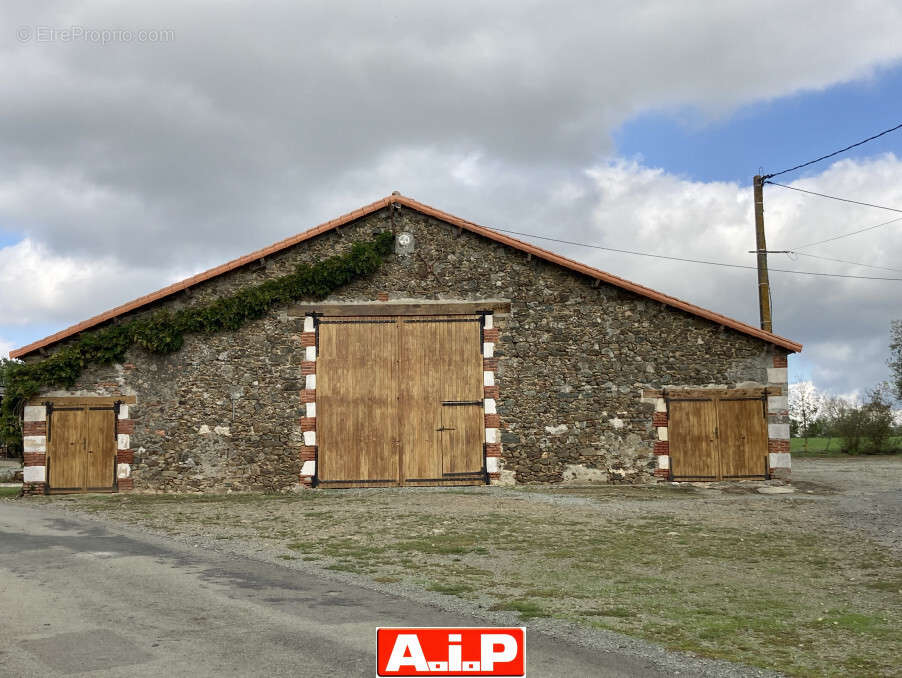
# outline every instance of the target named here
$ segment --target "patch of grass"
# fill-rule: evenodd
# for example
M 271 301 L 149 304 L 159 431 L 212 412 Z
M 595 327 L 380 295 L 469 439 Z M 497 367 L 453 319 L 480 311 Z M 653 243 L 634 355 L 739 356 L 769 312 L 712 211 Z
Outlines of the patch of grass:
M 462 583 L 452 583 L 432 582 L 426 586 L 426 590 L 442 593 L 448 595 L 459 595 L 472 592 L 475 588 L 470 585 Z
M 497 610 L 514 611 L 519 613 L 521 619 L 526 620 L 533 618 L 544 617 L 550 616 L 551 614 L 534 602 L 529 600 L 507 600 L 495 604 L 489 607 L 489 610 L 499 611 Z
M 289 561 L 298 559 L 297 557 L 285 554 L 283 554 L 276 556 L 280 559 Z
M 635 613 L 628 609 L 623 607 L 611 607 L 609 608 L 599 608 L 581 611 L 579 613 L 580 615 L 595 616 L 601 616 L 619 618 L 626 618 L 636 616 Z
M 868 455 L 848 455 L 842 451 L 843 444 L 841 439 L 835 438 L 811 437 L 806 439 L 800 438 L 792 438 L 790 442 L 790 449 L 793 455 L 800 457 L 835 457 L 866 456 Z M 882 452 L 885 454 L 891 454 L 902 450 L 902 437 L 897 436 L 889 438 L 886 445 L 887 449 Z
M 0 487 L 0 498 L 13 498 L 19 496 L 21 489 L 20 487 Z

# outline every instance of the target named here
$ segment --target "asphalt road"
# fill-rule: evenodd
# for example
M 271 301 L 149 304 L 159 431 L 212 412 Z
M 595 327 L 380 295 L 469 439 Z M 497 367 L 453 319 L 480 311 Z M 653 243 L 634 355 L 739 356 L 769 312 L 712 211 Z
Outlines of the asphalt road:
M 475 618 L 448 613 L 419 603 L 242 557 L 201 549 L 124 528 L 76 518 L 19 501 L 0 503 L 0 676 L 192 676 L 375 676 L 375 642 L 377 626 L 477 626 L 486 624 Z M 674 671 L 656 667 L 649 659 L 573 645 L 527 630 L 527 676 L 670 676 Z

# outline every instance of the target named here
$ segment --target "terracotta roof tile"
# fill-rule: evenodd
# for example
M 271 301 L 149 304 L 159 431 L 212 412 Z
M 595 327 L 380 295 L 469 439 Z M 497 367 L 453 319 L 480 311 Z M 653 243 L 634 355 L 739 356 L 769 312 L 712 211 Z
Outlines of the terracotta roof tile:
M 679 309 L 794 352 L 800 351 L 803 345 L 777 335 L 610 274 L 460 218 L 401 195 L 391 195 L 301 233 L 284 239 L 269 246 L 198 274 L 95 316 L 38 341 L 10 352 L 11 357 L 20 358 L 83 331 L 158 301 L 188 288 L 276 253 L 396 203 L 533 255 L 609 284 Z

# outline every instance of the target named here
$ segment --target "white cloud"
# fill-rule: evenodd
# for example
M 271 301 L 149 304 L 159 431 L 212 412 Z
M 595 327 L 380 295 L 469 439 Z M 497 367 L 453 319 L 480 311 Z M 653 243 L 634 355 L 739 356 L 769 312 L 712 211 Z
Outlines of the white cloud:
M 9 327 L 52 324 L 62 327 L 82 320 L 185 276 L 174 277 L 165 270 L 151 270 L 110 257 L 101 258 L 57 255 L 44 245 L 27 238 L 17 243 L 0 249 L 0 288 L 3 292 L 3 304 L 0 308 L 0 325 Z

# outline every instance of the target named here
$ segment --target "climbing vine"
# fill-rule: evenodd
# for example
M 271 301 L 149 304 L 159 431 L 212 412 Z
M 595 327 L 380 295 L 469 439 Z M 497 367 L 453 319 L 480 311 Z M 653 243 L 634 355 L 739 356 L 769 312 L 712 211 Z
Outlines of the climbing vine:
M 135 345 L 155 354 L 173 353 L 181 348 L 186 334 L 212 334 L 223 331 L 236 331 L 248 322 L 263 317 L 272 309 L 302 298 L 322 299 L 336 289 L 376 271 L 393 248 L 394 234 L 385 230 L 366 242 L 355 243 L 348 252 L 310 264 L 300 264 L 292 273 L 249 286 L 207 304 L 171 311 L 165 309 L 130 321 L 114 324 L 89 332 L 84 332 L 44 360 L 30 363 L 5 363 L 6 393 L 0 406 L 0 436 L 11 448 L 21 450 L 22 440 L 20 417 L 23 405 L 42 390 L 51 387 L 72 387 L 86 367 L 93 364 L 101 365 L 122 362 L 128 349 Z

